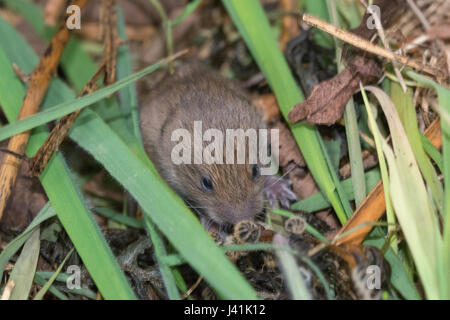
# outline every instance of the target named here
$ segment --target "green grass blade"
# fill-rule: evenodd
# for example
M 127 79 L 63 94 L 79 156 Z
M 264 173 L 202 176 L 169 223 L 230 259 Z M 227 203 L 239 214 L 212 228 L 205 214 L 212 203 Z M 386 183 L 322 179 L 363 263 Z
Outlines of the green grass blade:
M 303 277 L 300 273 L 300 269 L 296 262 L 294 258 L 288 251 L 282 250 L 276 250 L 276 254 L 278 258 L 281 269 L 282 269 L 285 281 L 293 299 L 296 300 L 312 300 L 308 289 Z M 277 234 L 274 238 L 274 243 L 278 245 L 282 245 L 287 246 L 287 240 L 281 235 Z
M 404 267 L 403 262 L 398 256 L 392 249 L 391 247 L 387 247 L 386 252 L 385 250 L 384 255 L 390 266 L 391 270 L 391 278 L 390 280 L 392 284 L 400 293 L 405 299 L 412 300 L 420 300 L 421 298 L 415 285 L 406 272 Z M 385 231 L 384 233 L 381 228 L 374 228 L 368 236 L 364 243 L 365 244 L 374 246 L 382 250 L 386 239 Z
M 49 289 L 61 271 L 66 262 L 75 249 L 73 248 L 72 248 L 61 263 L 57 269 L 47 282 L 43 286 L 39 291 L 34 298 L 34 300 L 42 300 L 42 299 Z
M 61 64 L 64 71 L 74 86 L 77 92 L 81 90 L 87 82 L 93 76 L 96 71 L 97 67 L 95 63 L 90 58 L 82 49 L 79 42 L 76 38 L 72 37 L 69 41 L 61 58 Z M 57 27 L 50 27 L 45 25 L 43 11 L 41 7 L 27 0 L 0 0 L 2 2 L 9 8 L 20 14 L 33 28 L 36 33 L 43 39 L 48 42 L 51 38 Z M 33 69 L 24 69 L 23 71 L 27 73 L 31 72 Z
M 57 152 L 50 162 L 40 179 L 46 193 L 61 222 L 75 246 L 79 254 L 101 292 L 106 299 L 127 299 L 134 298 L 134 295 L 122 271 L 121 271 L 95 221 L 82 198 L 77 186 L 73 182 L 70 172 L 61 154 Z M 22 70 L 30 70 L 38 63 L 38 58 L 17 32 L 0 18 L 0 56 L 5 57 L 4 51 L 8 54 L 9 58 L 14 60 Z M 52 81 L 43 104 L 43 108 L 54 105 L 55 100 L 59 102 L 66 96 L 73 98 L 73 93 L 58 79 Z M 25 92 L 23 88 L 21 94 L 14 96 L 7 105 L 4 100 L 0 102 L 10 122 L 15 120 L 19 111 Z M 43 143 L 48 134 L 45 128 L 40 128 L 33 132 L 27 147 L 27 154 L 34 154 Z M 11 63 L 0 58 L 0 73 L 1 77 L 10 78 L 19 83 L 12 70 Z M 8 87 L 0 87 L 0 91 L 4 91 L 0 97 L 10 94 Z
M 67 288 L 67 280 L 74 275 L 72 275 L 67 274 L 63 273 L 59 273 L 56 277 L 55 281 L 59 282 L 63 282 L 64 286 L 59 288 L 61 289 L 60 290 L 67 293 L 81 295 L 91 299 L 96 299 L 98 298 L 96 292 L 93 291 L 89 289 L 85 288 L 75 289 L 77 288 L 71 289 Z M 40 279 L 36 282 L 38 282 L 42 285 L 46 283 L 48 279 L 49 279 L 53 276 L 54 272 L 38 271 L 37 271 L 35 275 L 35 279 L 36 281 L 38 277 Z M 49 287 L 52 288 L 53 286 Z
M 348 147 L 351 170 L 351 177 L 353 182 L 356 208 L 366 198 L 366 192 L 364 174 L 364 169 L 361 150 L 361 145 L 359 135 L 359 130 L 353 97 L 352 97 L 345 107 L 344 116 L 346 135 Z M 341 26 L 339 16 L 337 12 L 336 1 L 330 0 L 326 0 L 328 9 L 332 24 L 339 27 Z M 340 73 L 345 67 L 342 59 L 342 42 L 335 38 L 334 37 L 336 52 L 337 69 Z
M 58 299 L 63 300 L 69 300 L 69 298 L 59 290 L 52 285 L 51 285 L 48 290 L 51 293 L 55 295 Z M 38 272 L 35 273 L 34 282 L 37 284 L 41 286 L 43 286 L 48 282 L 38 274 Z
M 441 154 L 439 150 L 428 140 L 424 134 L 420 133 L 420 137 L 424 150 L 436 164 L 438 167 L 440 172 L 443 172 L 443 159 Z
M 80 43 L 77 39 L 72 37 L 69 42 L 61 58 L 61 65 L 69 81 L 74 87 L 77 92 L 81 91 L 84 86 L 96 72 L 98 67 L 83 49 Z M 92 106 L 125 141 L 133 146 L 139 146 L 135 138 L 129 131 L 123 113 L 114 97 L 102 100 Z M 51 38 L 56 28 L 50 28 L 44 25 L 42 8 L 25 0 L 3 0 L 11 9 L 15 10 L 25 18 L 33 27 L 40 37 L 48 42 Z M 122 66 L 124 59 L 121 59 L 121 52 L 122 48 L 119 48 L 118 63 L 119 70 L 125 70 Z M 33 65 L 27 65 L 25 69 L 21 69 L 25 72 L 29 73 L 33 70 Z M 9 54 L 10 57 L 15 57 L 15 54 Z M 121 91 L 126 90 L 124 87 Z M 26 61 L 22 64 L 26 65 Z M 131 75 L 131 71 L 127 74 Z
M 57 215 L 48 202 L 41 210 L 36 217 L 31 223 L 25 230 L 25 231 L 15 238 L 9 242 L 7 246 L 4 248 L 0 254 L 0 279 L 3 278 L 3 272 L 8 262 L 13 256 L 22 246 L 29 238 L 34 230 L 42 223 L 47 220 Z
M 450 269 L 450 186 L 450 127 L 445 119 L 441 118 L 442 136 L 443 144 L 442 148 L 443 156 L 443 170 L 445 190 L 444 191 L 444 212 L 443 216 L 444 220 L 443 243 L 444 242 L 442 254 L 443 254 L 443 264 L 440 271 L 440 278 L 443 284 L 441 294 L 444 299 L 450 299 L 450 278 L 447 271 Z M 407 71 L 408 76 L 427 87 L 435 89 L 438 94 L 439 104 L 448 114 L 450 111 L 450 89 L 442 87 L 430 79 L 420 75 L 412 71 Z
M 144 225 L 143 221 L 129 216 L 124 215 L 121 213 L 116 212 L 113 210 L 109 208 L 94 208 L 93 210 L 97 213 L 101 215 L 118 223 L 131 227 L 139 229 L 143 229 Z
M 10 300 L 27 300 L 29 295 L 37 265 L 40 248 L 40 229 L 38 226 L 31 234 L 30 238 L 26 242 L 19 257 L 14 266 L 9 280 L 14 282 L 15 285 L 11 293 Z
M 390 184 L 387 166 L 384 155 L 382 147 L 382 138 L 381 134 L 377 134 L 376 120 L 375 119 L 370 111 L 371 106 L 369 102 L 365 91 L 361 83 L 360 85 L 362 94 L 368 116 L 368 123 L 373 133 L 374 138 L 376 146 L 376 149 L 379 161 L 381 174 L 383 183 L 383 190 L 385 197 L 386 209 L 386 213 L 388 225 L 388 233 L 394 233 L 395 220 L 395 216 L 390 189 Z M 396 236 L 397 235 L 393 234 L 391 243 L 392 251 L 397 252 Z
M 327 8 L 326 0 L 305 0 L 306 11 L 311 14 L 320 18 L 326 21 L 330 21 L 329 14 Z M 333 48 L 334 42 L 333 44 L 333 39 L 329 34 L 324 32 L 320 30 L 314 30 L 315 34 L 314 34 L 316 42 L 320 45 L 324 47 L 329 49 Z
M 317 140 L 322 151 L 323 156 L 328 167 L 329 172 L 332 173 L 331 176 L 333 182 L 336 188 L 337 194 L 343 206 L 346 218 L 350 218 L 353 212 L 353 210 L 347 198 L 346 194 L 343 190 L 341 183 L 336 173 L 327 150 L 323 141 L 320 136 L 319 132 L 316 130 Z M 365 184 L 364 187 L 365 190 Z
M 137 94 L 135 84 L 132 83 L 119 91 L 121 105 L 124 115 L 127 119 L 127 124 L 129 129 L 140 142 L 142 140 L 140 132 Z M 131 55 L 128 45 L 123 45 L 118 48 L 117 75 L 118 81 L 132 74 L 132 66 Z M 118 33 L 122 41 L 127 41 L 125 23 L 122 11 L 119 6 L 118 15 Z
M 173 27 L 182 22 L 188 16 L 197 9 L 200 4 L 201 4 L 203 0 L 195 0 L 187 4 L 185 8 L 181 14 L 171 22 L 172 27 Z
M 151 221 L 148 216 L 145 219 L 147 229 L 152 242 L 153 243 L 155 255 L 157 258 L 159 266 L 166 288 L 168 295 L 171 300 L 180 300 L 181 298 L 178 291 L 175 280 L 174 276 L 169 266 L 164 262 L 162 258 L 167 256 L 166 250 L 163 242 L 156 229 L 154 225 Z
M 387 119 L 392 139 L 393 149 L 382 137 L 377 125 L 372 125 L 373 132 L 380 137 L 384 153 L 389 166 L 390 193 L 395 212 L 409 247 L 428 299 L 438 299 L 442 295 L 441 288 L 447 284 L 439 280 L 441 275 L 442 247 L 442 239 L 439 229 L 439 221 L 428 195 L 421 173 L 406 134 L 394 105 L 387 95 L 379 88 L 369 86 L 365 88 L 375 95 Z M 367 108 L 370 114 L 372 109 Z
M 127 146 L 98 115 L 88 109 L 81 115 L 82 119 L 73 129 L 70 135 L 80 146 L 92 154 L 95 159 L 100 162 L 111 175 L 124 186 L 138 202 L 144 211 L 158 227 L 175 247 L 186 259 L 216 290 L 223 297 L 229 299 L 251 299 L 256 297 L 255 293 L 237 270 L 227 259 L 215 244 L 194 215 L 163 181 L 149 168 L 147 164 L 132 152 Z
M 95 103 L 117 91 L 144 76 L 160 68 L 165 62 L 162 60 L 146 68 L 113 84 L 81 98 L 65 102 L 58 105 L 42 111 L 32 116 L 0 128 L 0 141 L 22 132 L 29 130 L 49 122 L 55 120 L 76 110 L 82 109 Z
M 304 99 L 291 73 L 274 37 L 264 12 L 260 4 L 257 0 L 248 0 L 244 1 L 234 0 L 223 0 L 223 3 L 231 16 L 252 53 L 261 70 L 265 76 L 276 96 L 282 113 L 286 117 L 293 105 Z M 329 171 L 323 154 L 316 135 L 316 129 L 312 126 L 305 124 L 290 125 L 293 134 L 301 150 L 307 164 L 311 172 L 320 188 L 328 198 L 342 224 L 347 220 L 342 201 L 337 194 L 332 176 L 334 173 Z
M 391 98 L 398 112 L 414 154 L 424 178 L 431 190 L 435 202 L 440 212 L 443 212 L 444 198 L 443 200 L 444 191 L 437 174 L 430 160 L 425 153 L 420 136 L 415 108 L 413 100 L 413 92 L 409 87 L 406 93 L 404 93 L 400 85 L 396 82 L 391 82 Z
M 300 201 L 296 202 L 291 205 L 291 209 L 304 211 L 309 212 L 314 212 L 318 211 L 323 210 L 330 207 L 330 204 L 325 196 L 320 192 L 318 192 Z M 367 190 L 372 190 L 375 185 L 377 184 L 381 177 L 378 169 L 372 169 L 365 174 L 365 184 Z M 351 200 L 355 200 L 353 183 L 351 178 L 341 181 L 342 188 L 346 195 L 347 199 Z

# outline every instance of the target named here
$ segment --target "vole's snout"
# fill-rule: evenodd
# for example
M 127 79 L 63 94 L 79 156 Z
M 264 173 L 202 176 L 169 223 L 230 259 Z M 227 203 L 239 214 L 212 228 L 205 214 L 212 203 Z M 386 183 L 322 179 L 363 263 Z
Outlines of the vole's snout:
M 256 205 L 251 202 L 247 204 L 237 208 L 230 206 L 225 206 L 221 209 L 220 213 L 223 220 L 234 225 L 239 222 L 246 220 L 254 220 L 258 210 Z

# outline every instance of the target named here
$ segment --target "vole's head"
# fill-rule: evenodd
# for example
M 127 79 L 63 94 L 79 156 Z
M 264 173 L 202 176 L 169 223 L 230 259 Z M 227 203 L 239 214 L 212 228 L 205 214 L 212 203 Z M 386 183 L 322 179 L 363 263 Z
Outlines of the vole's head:
M 182 165 L 186 168 L 180 168 L 179 177 L 185 182 L 183 186 L 183 196 L 195 210 L 216 222 L 220 224 L 228 223 L 233 224 L 243 220 L 253 220 L 255 216 L 263 211 L 264 203 L 263 193 L 264 183 L 264 176 L 261 176 L 260 166 L 257 164 L 204 164 L 199 165 L 194 164 L 190 165 Z
M 173 189 L 183 197 L 194 210 L 220 224 L 234 224 L 243 220 L 250 220 L 263 211 L 264 204 L 263 193 L 264 177 L 261 173 L 262 166 L 259 151 L 260 144 L 266 148 L 271 139 L 267 136 L 266 125 L 257 109 L 222 80 L 201 77 L 194 82 L 195 88 L 180 98 L 175 111 L 170 115 L 168 123 L 162 126 L 162 141 L 172 141 L 163 146 L 160 153 L 165 155 L 166 163 L 160 166 L 164 172 L 162 174 Z M 174 156 L 186 157 L 189 161 L 177 161 Z M 215 160 L 209 162 L 204 156 L 209 156 Z M 192 84 L 190 80 L 185 86 Z
M 169 182 L 196 212 L 220 224 L 234 224 L 243 220 L 252 220 L 258 214 L 262 213 L 264 206 L 263 190 L 265 178 L 259 151 L 260 145 L 266 148 L 271 138 L 266 136 L 257 129 L 264 128 L 264 124 L 257 115 L 248 116 L 242 115 L 233 115 L 232 121 L 228 113 L 228 121 L 207 120 L 203 122 L 203 131 L 196 130 L 194 122 L 184 123 L 181 127 L 187 129 L 191 138 L 175 141 L 171 147 L 172 157 L 177 155 L 181 149 L 191 150 L 188 163 L 184 162 L 171 166 Z M 196 132 L 202 132 L 202 140 L 196 140 Z M 208 130 L 215 129 L 214 133 Z

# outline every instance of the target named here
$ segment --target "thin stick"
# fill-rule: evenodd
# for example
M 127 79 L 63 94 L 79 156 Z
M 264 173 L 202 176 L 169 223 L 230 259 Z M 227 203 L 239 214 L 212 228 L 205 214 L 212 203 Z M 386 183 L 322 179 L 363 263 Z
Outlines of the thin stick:
M 182 297 L 182 301 L 183 300 L 187 299 L 198 286 L 201 282 L 203 280 L 203 276 L 199 276 L 197 280 L 189 289 Z
M 30 76 L 29 86 L 18 117 L 18 121 L 36 113 L 45 95 L 51 79 L 55 73 L 62 54 L 69 40 L 70 32 L 66 26 L 66 22 L 62 21 L 59 27 L 40 61 Z M 22 159 L 6 154 L 0 170 L 0 220 L 5 207 L 14 185 Z M 30 131 L 26 131 L 11 138 L 8 145 L 8 150 L 20 154 L 24 154 L 28 141 L 30 135 Z M 81 8 L 86 4 L 87 0 L 76 0 L 72 3 Z
M 436 76 L 437 75 L 441 75 L 441 71 L 432 67 L 424 65 L 418 61 L 412 60 L 408 57 L 396 54 L 379 46 L 373 44 L 369 41 L 354 34 L 337 27 L 321 19 L 308 14 L 304 14 L 303 19 L 305 22 L 326 32 L 343 41 L 363 50 L 385 58 L 391 60 L 396 61 L 402 64 L 423 72 Z
M 116 0 L 102 0 L 101 7 L 101 13 L 100 17 L 103 43 L 104 43 L 104 56 L 106 68 L 105 71 L 105 85 L 109 85 L 114 83 L 116 79 L 117 55 L 117 51 L 119 43 L 119 40 L 117 28 L 117 7 Z
M 82 108 L 64 116 L 60 119 L 36 154 L 31 160 L 29 171 L 31 176 L 39 176 L 45 168 L 52 157 L 61 144 L 70 129 L 75 122 L 82 110 Z M 85 86 L 79 95 L 81 97 L 96 91 L 96 83 L 98 79 L 103 73 L 105 70 L 105 64 L 103 64 L 97 72 Z

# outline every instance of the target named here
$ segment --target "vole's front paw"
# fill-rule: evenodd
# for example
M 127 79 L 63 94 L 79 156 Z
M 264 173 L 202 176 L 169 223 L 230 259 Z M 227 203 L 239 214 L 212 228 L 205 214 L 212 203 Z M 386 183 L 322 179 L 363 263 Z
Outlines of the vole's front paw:
M 275 207 L 276 200 L 277 202 L 278 200 L 283 207 L 289 208 L 290 204 L 290 201 L 294 201 L 297 200 L 295 193 L 289 188 L 290 183 L 288 180 L 275 176 L 267 176 L 266 178 L 264 191 L 267 198 L 271 206 Z
M 200 220 L 202 224 L 206 231 L 210 234 L 213 239 L 218 245 L 222 245 L 228 235 L 228 234 L 224 225 L 221 225 L 213 220 L 209 218 L 205 217 L 201 217 Z

